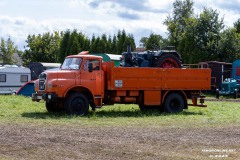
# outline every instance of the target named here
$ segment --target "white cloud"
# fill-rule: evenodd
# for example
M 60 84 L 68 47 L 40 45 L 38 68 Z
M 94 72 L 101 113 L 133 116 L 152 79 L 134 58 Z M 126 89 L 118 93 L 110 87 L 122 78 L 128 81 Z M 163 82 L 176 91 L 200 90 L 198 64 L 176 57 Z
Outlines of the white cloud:
M 148 36 L 151 31 L 157 33 L 162 34 L 161 30 L 161 26 L 156 22 L 142 21 L 138 21 L 131 23 L 127 21 L 111 20 L 113 21 L 90 20 L 86 23 L 86 21 L 75 19 L 50 19 L 41 21 L 37 20 L 20 17 L 14 17 L 0 16 L 0 23 L 2 24 L 0 27 L 0 36 L 6 38 L 11 37 L 18 46 L 22 49 L 25 44 L 24 41 L 26 40 L 28 35 L 37 34 L 41 34 L 47 32 L 60 31 L 64 31 L 68 29 L 77 29 L 85 33 L 90 39 L 94 33 L 97 37 L 104 33 L 108 35 L 112 35 L 117 34 L 117 31 L 120 30 L 125 29 L 127 33 L 132 33 L 135 37 L 139 37 L 139 35 L 143 30 L 145 34 L 148 31 L 147 35 L 142 35 L 140 36 Z M 139 39 L 135 41 L 139 44 Z M 138 26 L 137 28 L 136 30 L 136 26 Z
M 127 33 L 132 33 L 135 38 L 135 42 L 138 44 L 141 37 L 148 36 L 152 32 L 166 37 L 167 28 L 162 24 L 168 14 L 172 14 L 172 4 L 174 0 L 167 1 L 145 0 L 138 1 L 134 0 L 69 0 L 49 1 L 48 5 L 44 5 L 44 1 L 36 1 L 37 5 L 33 1 L 26 3 L 28 1 L 21 1 L 21 5 L 25 7 L 19 10 L 10 3 L 15 4 L 19 0 L 4 1 L 0 0 L 0 7 L 5 10 L 0 10 L 0 37 L 8 38 L 10 36 L 19 47 L 22 48 L 26 39 L 29 34 L 41 34 L 47 32 L 60 31 L 64 31 L 67 29 L 77 29 L 86 33 L 89 38 L 94 34 L 98 36 L 104 33 L 108 35 L 117 34 L 118 29 L 119 30 L 125 29 Z M 205 0 L 196 0 L 194 5 L 195 13 L 199 13 L 203 11 L 203 6 L 212 7 L 213 9 L 217 9 L 221 17 L 224 16 L 224 22 L 227 26 L 231 26 L 240 16 L 239 10 L 240 0 L 235 0 L 227 2 L 223 0 L 216 1 L 214 0 L 209 0 L 207 4 Z M 3 6 L 7 5 L 8 10 Z M 231 6 L 235 9 L 230 10 Z M 27 10 L 29 6 L 31 10 Z M 20 12 L 24 10 L 25 12 Z
M 0 1 L 0 7 L 5 7 L 6 5 L 6 3 L 4 1 Z
M 79 7 L 80 3 L 79 0 L 68 0 L 68 7 L 72 8 L 76 8 Z

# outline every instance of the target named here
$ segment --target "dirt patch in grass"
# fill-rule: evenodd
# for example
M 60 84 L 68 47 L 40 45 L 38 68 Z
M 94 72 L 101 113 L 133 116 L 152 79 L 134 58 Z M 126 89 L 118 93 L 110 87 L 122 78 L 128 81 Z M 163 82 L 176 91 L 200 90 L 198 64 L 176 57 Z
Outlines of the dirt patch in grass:
M 142 127 L 138 126 L 132 127 L 108 127 L 98 126 L 94 127 L 73 125 L 69 126 L 55 125 L 39 125 L 33 124 L 29 125 L 19 124 L 0 124 L 0 159 L 125 159 L 208 159 L 218 158 L 225 159 L 240 159 L 240 128 L 235 126 L 230 126 L 222 128 L 192 128 L 162 127 Z

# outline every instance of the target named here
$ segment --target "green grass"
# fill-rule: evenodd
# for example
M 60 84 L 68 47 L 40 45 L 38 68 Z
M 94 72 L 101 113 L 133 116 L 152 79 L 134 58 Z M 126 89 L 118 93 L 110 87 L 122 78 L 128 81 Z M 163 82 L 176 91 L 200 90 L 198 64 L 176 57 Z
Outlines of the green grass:
M 100 109 L 96 109 L 96 112 L 90 111 L 88 115 L 82 117 L 72 116 L 67 116 L 64 112 L 58 113 L 48 113 L 45 108 L 45 102 L 32 102 L 30 98 L 19 96 L 0 96 L 0 123 L 22 123 L 60 125 L 72 125 L 95 126 L 132 126 L 141 127 L 145 126 L 150 127 L 168 126 L 172 128 L 173 127 L 213 127 L 211 126 L 221 127 L 231 125 L 236 125 L 236 126 L 240 124 L 240 102 L 205 102 L 208 106 L 207 108 L 191 107 L 187 110 L 185 110 L 181 113 L 177 114 L 172 114 L 160 113 L 156 111 L 146 112 L 141 112 L 137 105 L 123 105 L 117 104 L 113 106 L 105 106 Z

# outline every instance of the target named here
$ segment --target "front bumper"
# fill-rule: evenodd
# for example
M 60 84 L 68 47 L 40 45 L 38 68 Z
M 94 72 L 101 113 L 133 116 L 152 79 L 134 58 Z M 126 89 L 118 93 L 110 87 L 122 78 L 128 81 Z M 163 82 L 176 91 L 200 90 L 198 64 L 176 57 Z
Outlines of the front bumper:
M 229 91 L 219 91 L 219 94 L 222 95 L 228 95 L 235 94 Z
M 54 93 L 43 93 L 45 94 L 39 93 L 33 93 L 32 96 L 32 101 L 38 101 L 42 100 L 47 101 L 53 101 L 58 99 L 58 95 Z

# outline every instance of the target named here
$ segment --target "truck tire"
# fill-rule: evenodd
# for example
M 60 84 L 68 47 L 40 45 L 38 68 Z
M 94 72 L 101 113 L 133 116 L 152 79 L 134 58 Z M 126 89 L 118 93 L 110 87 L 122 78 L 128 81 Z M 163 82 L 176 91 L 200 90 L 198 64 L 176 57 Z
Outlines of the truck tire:
M 85 95 L 84 95 L 80 93 L 74 93 L 70 94 L 66 101 L 65 106 L 65 110 L 68 115 L 74 115 L 81 116 L 87 114 L 89 109 L 89 102 Z
M 57 112 L 61 110 L 58 108 L 58 103 L 56 102 L 50 101 L 46 101 L 45 105 L 48 112 Z
M 234 91 L 234 97 L 232 98 L 237 99 L 238 94 L 237 91 Z
M 178 58 L 172 54 L 165 54 L 161 56 L 160 57 L 157 61 L 155 65 L 155 67 L 164 68 L 181 68 L 181 61 L 178 59 L 180 58 Z
M 216 98 L 219 99 L 219 93 L 220 95 L 218 88 L 216 91 Z
M 169 113 L 175 113 L 182 112 L 185 107 L 185 102 L 182 96 L 176 93 L 173 93 L 169 94 L 166 98 L 164 102 L 164 112 Z

